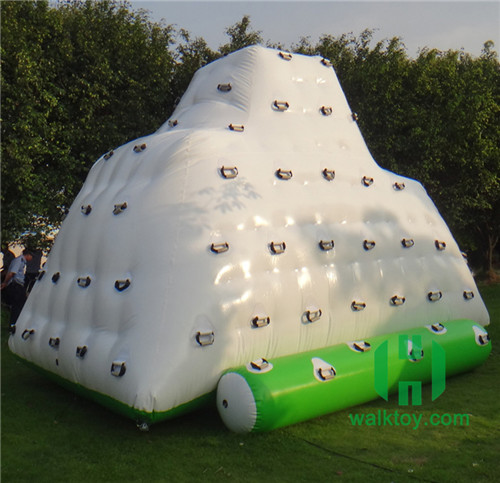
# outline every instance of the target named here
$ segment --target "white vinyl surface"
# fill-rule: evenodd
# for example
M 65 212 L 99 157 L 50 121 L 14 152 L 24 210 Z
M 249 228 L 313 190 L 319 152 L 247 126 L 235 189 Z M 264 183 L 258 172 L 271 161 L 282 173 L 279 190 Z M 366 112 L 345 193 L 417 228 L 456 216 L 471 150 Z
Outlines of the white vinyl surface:
M 101 157 L 93 166 L 62 227 L 44 269 L 46 275 L 36 284 L 8 344 L 16 354 L 62 377 L 143 411 L 166 411 L 214 390 L 223 371 L 258 358 L 271 358 L 457 318 L 469 318 L 484 326 L 490 319 L 458 246 L 421 184 L 380 168 L 370 155 L 333 70 L 319 58 L 294 54 L 289 61 L 276 50 L 250 46 L 199 69 L 172 117 L 155 133 L 117 148 L 110 158 Z M 218 84 L 231 84 L 231 90 L 218 90 Z

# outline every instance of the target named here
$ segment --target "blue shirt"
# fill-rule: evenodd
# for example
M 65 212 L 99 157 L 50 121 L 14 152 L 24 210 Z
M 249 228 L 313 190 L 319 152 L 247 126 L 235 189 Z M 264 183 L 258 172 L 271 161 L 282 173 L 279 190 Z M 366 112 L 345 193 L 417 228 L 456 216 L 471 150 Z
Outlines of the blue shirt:
M 9 266 L 8 273 L 14 273 L 14 275 L 9 283 L 15 282 L 19 284 L 24 286 L 25 273 L 26 269 L 26 261 L 23 255 L 21 255 L 13 260 Z

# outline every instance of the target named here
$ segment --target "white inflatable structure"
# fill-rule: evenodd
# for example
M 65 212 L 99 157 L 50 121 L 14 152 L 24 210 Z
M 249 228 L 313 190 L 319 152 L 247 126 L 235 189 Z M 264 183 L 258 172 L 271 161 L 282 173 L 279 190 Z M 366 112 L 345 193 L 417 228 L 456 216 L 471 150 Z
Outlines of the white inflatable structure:
M 486 326 L 489 317 L 463 256 L 442 218 L 420 184 L 380 168 L 371 157 L 330 63 L 325 59 L 285 53 L 260 47 L 249 47 L 200 68 L 170 120 L 155 133 L 125 145 L 101 157 L 92 168 L 61 229 L 45 267 L 44 277 L 37 282 L 8 343 L 13 352 L 66 384 L 138 420 L 150 423 L 188 410 L 212 396 L 223 371 L 259 358 L 273 358 L 459 318 L 468 318 Z

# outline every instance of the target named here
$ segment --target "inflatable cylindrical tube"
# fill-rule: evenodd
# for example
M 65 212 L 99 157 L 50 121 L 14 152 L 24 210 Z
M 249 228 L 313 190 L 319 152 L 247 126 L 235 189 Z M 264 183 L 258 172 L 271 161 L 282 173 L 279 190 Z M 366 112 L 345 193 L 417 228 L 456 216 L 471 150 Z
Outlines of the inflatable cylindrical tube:
M 382 336 L 379 336 L 270 360 L 258 359 L 244 366 L 227 371 L 220 379 L 217 390 L 217 406 L 222 419 L 228 428 L 236 432 L 254 432 L 270 430 L 303 421 L 375 399 L 380 395 L 387 400 L 388 394 L 398 391 L 399 384 L 432 382 L 433 400 L 443 391 L 445 386 L 445 377 L 472 369 L 483 363 L 491 351 L 491 343 L 484 328 L 471 320 L 456 320 Z

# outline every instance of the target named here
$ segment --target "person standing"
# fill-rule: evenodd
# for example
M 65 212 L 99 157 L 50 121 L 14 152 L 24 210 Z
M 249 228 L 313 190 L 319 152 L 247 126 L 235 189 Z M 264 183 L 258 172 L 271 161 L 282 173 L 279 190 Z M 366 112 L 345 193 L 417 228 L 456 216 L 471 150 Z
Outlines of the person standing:
M 13 260 L 8 268 L 6 277 L 0 287 L 1 290 L 8 290 L 9 301 L 11 306 L 10 328 L 13 333 L 15 330 L 15 325 L 24 305 L 26 301 L 26 291 L 24 285 L 26 268 L 27 262 L 31 261 L 33 257 L 32 253 L 26 248 L 21 255 Z
M 34 250 L 31 250 L 32 258 L 31 260 L 27 262 L 25 276 L 25 281 L 24 285 L 27 294 L 29 294 L 38 276 L 40 271 L 42 255 L 42 251 L 38 249 Z
M 7 274 L 7 271 L 9 267 L 11 262 L 16 258 L 14 254 L 9 248 L 8 244 L 2 244 L 1 248 L 1 252 L 3 256 L 3 265 L 1 271 L 1 282 L 3 282 Z
M 1 283 L 3 283 L 5 279 L 8 272 L 8 269 L 11 263 L 16 257 L 14 253 L 9 249 L 8 243 L 3 243 L 1 247 L 1 252 L 3 256 L 3 265 L 1 271 Z M 1 292 L 1 300 L 2 304 L 10 305 L 10 301 L 9 301 L 7 292 L 6 290 Z

